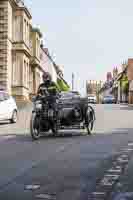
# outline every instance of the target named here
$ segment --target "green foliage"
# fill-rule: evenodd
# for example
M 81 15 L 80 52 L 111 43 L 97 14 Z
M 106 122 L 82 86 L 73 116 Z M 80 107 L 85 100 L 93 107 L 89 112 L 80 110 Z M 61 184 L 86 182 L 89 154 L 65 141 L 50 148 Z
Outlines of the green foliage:
M 61 91 L 69 91 L 70 89 L 65 83 L 62 79 L 57 79 L 57 83 L 58 87 Z
M 123 92 L 127 92 L 129 87 L 129 84 L 128 79 L 125 73 L 122 77 L 121 81 L 120 79 L 121 87 Z

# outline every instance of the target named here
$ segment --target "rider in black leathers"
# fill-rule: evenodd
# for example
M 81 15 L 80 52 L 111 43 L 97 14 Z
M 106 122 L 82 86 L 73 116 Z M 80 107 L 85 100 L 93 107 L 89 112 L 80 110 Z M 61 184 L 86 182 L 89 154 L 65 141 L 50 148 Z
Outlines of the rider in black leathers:
M 58 94 L 60 92 L 58 87 L 52 80 L 52 78 L 50 74 L 51 73 L 45 72 L 42 77 L 43 79 L 43 83 L 40 84 L 37 92 L 37 95 L 41 95 L 41 88 L 44 87 L 47 89 L 50 95 L 54 96 Z
M 43 77 L 43 83 L 40 84 L 37 92 L 37 97 L 40 96 L 44 95 L 43 94 L 43 90 L 45 87 L 46 91 L 50 97 L 50 103 L 53 109 L 57 110 L 56 101 L 57 98 L 60 92 L 59 88 L 58 87 L 55 82 L 52 81 L 52 77 L 51 77 L 50 73 L 46 72 L 44 73 L 42 79 Z

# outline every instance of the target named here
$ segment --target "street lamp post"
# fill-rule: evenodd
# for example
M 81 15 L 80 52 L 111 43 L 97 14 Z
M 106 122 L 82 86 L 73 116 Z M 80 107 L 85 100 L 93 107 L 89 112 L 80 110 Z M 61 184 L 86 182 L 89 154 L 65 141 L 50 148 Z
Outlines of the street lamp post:
M 74 89 L 74 73 L 72 73 L 72 92 Z

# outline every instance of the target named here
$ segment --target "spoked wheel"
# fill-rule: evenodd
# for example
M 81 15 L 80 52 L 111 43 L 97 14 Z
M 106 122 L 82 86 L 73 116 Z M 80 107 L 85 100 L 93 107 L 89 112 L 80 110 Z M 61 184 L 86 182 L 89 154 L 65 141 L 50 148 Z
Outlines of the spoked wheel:
M 55 124 L 53 124 L 51 129 L 54 137 L 55 136 L 58 134 L 58 130 L 56 122 Z
M 94 126 L 95 114 L 93 110 L 91 108 L 91 111 L 88 111 L 87 109 L 86 116 L 86 127 L 88 135 L 90 135 L 92 132 Z M 92 113 L 92 111 L 93 111 L 93 112 Z
M 14 110 L 12 116 L 11 121 L 10 119 L 11 123 L 16 123 L 17 121 L 17 112 L 18 111 Z
M 36 124 L 39 123 L 39 119 L 37 118 L 36 113 L 33 113 L 31 117 L 30 124 L 30 132 L 33 140 L 38 140 L 40 138 L 41 134 L 40 133 L 39 126 Z
M 88 135 L 91 135 L 93 129 L 94 123 L 94 121 L 92 119 L 86 127 Z

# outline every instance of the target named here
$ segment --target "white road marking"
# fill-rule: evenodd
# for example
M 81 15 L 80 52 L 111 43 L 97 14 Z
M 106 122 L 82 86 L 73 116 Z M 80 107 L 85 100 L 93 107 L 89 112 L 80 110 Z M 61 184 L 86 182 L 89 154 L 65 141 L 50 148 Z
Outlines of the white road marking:
M 117 180 L 118 179 L 120 175 L 117 175 L 107 174 L 103 177 L 108 178 L 112 178 L 113 180 Z
M 48 200 L 56 200 L 56 197 L 52 195 L 46 194 L 38 194 L 40 195 L 36 195 L 36 198 Z
M 40 185 L 26 185 L 25 188 L 27 190 L 36 190 L 40 188 Z
M 133 143 L 128 143 L 128 146 L 133 146 Z
M 133 151 L 133 149 L 129 148 L 126 150 L 131 151 Z
M 105 195 L 105 192 L 94 192 L 91 194 L 96 195 Z
M 114 173 L 117 172 L 115 173 L 120 173 L 121 171 L 121 169 L 110 169 L 106 172 Z
M 130 161 L 127 159 L 118 158 L 117 161 L 121 163 L 128 163 Z

